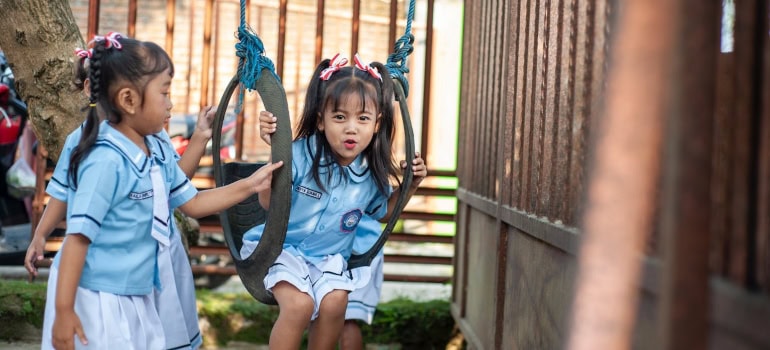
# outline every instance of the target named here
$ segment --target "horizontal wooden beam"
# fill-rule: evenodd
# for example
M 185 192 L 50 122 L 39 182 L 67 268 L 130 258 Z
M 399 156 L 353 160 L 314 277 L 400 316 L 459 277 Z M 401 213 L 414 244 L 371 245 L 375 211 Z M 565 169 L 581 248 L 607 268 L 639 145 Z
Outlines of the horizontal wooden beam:
M 405 263 L 428 264 L 452 265 L 452 257 L 419 255 L 397 254 L 385 254 L 385 261 L 391 263 Z M 225 246 L 194 246 L 190 248 L 190 256 L 213 255 L 229 255 L 229 249 Z
M 386 273 L 383 278 L 387 281 L 400 282 L 425 283 L 447 283 L 451 282 L 451 276 L 430 276 L 394 274 Z M 223 267 L 208 265 L 193 265 L 192 270 L 194 275 L 237 275 L 236 269 L 232 266 Z
M 498 203 L 488 198 L 486 198 L 462 188 L 457 190 L 457 199 L 474 209 L 492 217 L 498 217 L 498 210 L 500 220 L 522 232 L 547 243 L 553 246 L 573 255 L 577 255 L 580 242 L 579 229 L 551 222 L 546 218 L 541 218 L 508 206 L 502 206 L 498 208 Z

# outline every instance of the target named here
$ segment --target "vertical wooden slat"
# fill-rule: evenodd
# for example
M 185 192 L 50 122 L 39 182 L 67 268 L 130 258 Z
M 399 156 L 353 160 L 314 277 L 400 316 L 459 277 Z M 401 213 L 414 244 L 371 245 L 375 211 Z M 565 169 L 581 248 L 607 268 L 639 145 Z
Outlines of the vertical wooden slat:
M 715 2 L 705 5 L 698 0 L 683 0 L 678 2 L 680 17 L 675 19 L 677 41 L 672 49 L 676 60 L 674 69 L 670 75 L 670 83 L 675 87 L 668 98 L 672 104 L 666 125 L 666 149 L 664 163 L 661 216 L 661 230 L 663 273 L 658 325 L 664 349 L 707 349 L 709 337 L 709 275 L 708 264 L 709 240 L 703 237 L 704 232 L 710 232 L 710 181 L 716 63 L 719 46 L 718 42 L 719 4 Z
M 507 61 L 505 52 L 509 30 L 507 26 L 508 16 L 505 5 L 506 0 L 497 0 L 495 4 L 494 12 L 497 19 L 495 27 L 495 59 L 492 80 L 494 84 L 493 91 L 494 101 L 493 99 L 494 106 L 492 135 L 493 139 L 489 150 L 493 152 L 492 159 L 494 166 L 490 167 L 490 177 L 494 176 L 495 180 L 490 182 L 490 193 L 494 196 L 492 197 L 499 205 L 502 192 L 501 178 L 498 169 L 502 167 L 505 158 L 498 146 L 502 142 L 500 130 L 505 122 L 505 96 L 508 85 L 504 80 L 506 76 L 506 69 Z M 507 230 L 500 230 L 500 232 L 507 232 Z
M 212 22 L 214 3 L 215 0 L 205 0 L 204 16 L 203 41 L 201 73 L 201 85 L 199 109 L 209 104 L 209 98 L 210 90 L 209 92 L 210 79 L 209 77 L 211 66 L 210 60 L 211 56 Z
M 515 166 L 516 158 L 514 154 L 516 116 L 518 110 L 517 99 L 519 95 L 519 86 L 518 71 L 519 57 L 520 31 L 521 19 L 520 6 L 512 2 L 507 2 L 504 11 L 511 13 L 507 22 L 507 27 L 510 35 L 505 46 L 506 64 L 506 70 L 504 76 L 507 88 L 505 94 L 505 119 L 501 126 L 499 148 L 502 159 L 502 169 L 499 176 L 502 194 L 499 199 L 500 204 L 512 207 L 514 179 L 513 171 Z
M 316 9 L 316 22 L 315 45 L 315 62 L 320 64 L 322 57 L 324 33 L 324 28 L 325 12 L 324 7 L 325 1 L 318 1 Z
M 288 0 L 280 0 L 279 9 L 279 19 L 278 42 L 278 51 L 276 61 L 276 72 L 279 77 L 283 77 L 284 67 L 285 54 L 286 32 L 286 23 L 288 8 Z
M 576 214 L 579 212 L 576 207 L 581 200 L 584 177 L 584 165 L 586 145 L 586 132 L 590 119 L 591 90 L 593 42 L 592 38 L 594 30 L 594 0 L 579 0 L 579 9 L 577 23 L 577 28 L 580 28 L 577 35 L 576 66 L 576 76 L 574 113 L 572 117 L 572 133 L 570 153 L 569 180 L 570 185 L 568 196 L 570 205 L 563 221 L 569 225 L 577 222 Z
M 588 189 L 583 238 L 578 260 L 578 274 L 567 349 L 630 349 L 634 323 L 636 317 L 642 257 L 647 236 L 653 225 L 653 213 L 661 152 L 662 124 L 666 107 L 672 59 L 668 54 L 675 46 L 675 21 L 680 17 L 674 2 L 667 0 L 634 0 L 626 2 L 618 16 L 617 39 L 612 51 L 613 70 L 609 76 L 605 108 L 597 127 L 592 175 Z
M 728 252 L 728 275 L 732 281 L 740 285 L 746 285 L 749 279 L 749 261 L 750 253 L 749 249 L 752 232 L 749 228 L 755 224 L 751 218 L 753 213 L 750 207 L 750 198 L 754 190 L 751 187 L 751 154 L 754 143 L 752 131 L 752 119 L 756 117 L 756 111 L 755 70 L 758 64 L 756 60 L 757 52 L 756 44 L 757 22 L 757 10 L 756 1 L 735 1 L 735 20 L 735 91 L 735 108 L 730 121 L 734 129 L 733 139 L 734 143 L 731 158 L 731 183 L 729 183 L 729 190 L 733 199 L 728 209 L 730 214 L 730 224 L 729 228 L 730 238 Z
M 563 0 L 559 22 L 561 26 L 559 77 L 557 100 L 558 105 L 556 114 L 557 120 L 555 147 L 553 186 L 550 209 L 553 218 L 564 220 L 568 218 L 569 198 L 569 162 L 572 133 L 572 120 L 574 116 L 574 94 L 577 27 L 576 17 L 578 9 L 577 0 Z
M 215 0 L 213 11 L 214 11 L 213 15 L 215 20 L 212 26 L 213 48 L 212 52 L 213 54 L 212 61 L 213 70 L 211 80 L 211 87 L 209 97 L 209 101 L 218 101 L 217 95 L 217 91 L 219 91 L 219 63 L 220 57 L 219 53 L 221 48 L 220 47 L 221 40 L 217 39 L 220 37 L 220 24 L 222 23 L 221 12 L 222 2 Z M 234 94 L 239 94 L 238 88 Z M 240 25 L 240 20 L 236 20 Z M 236 98 L 232 100 L 237 100 L 237 96 Z M 237 63 L 235 65 L 237 68 Z
M 521 196 L 520 197 L 519 208 L 526 212 L 531 212 L 531 208 L 529 204 L 531 180 L 532 157 L 531 153 L 533 138 L 532 128 L 536 102 L 535 98 L 536 88 L 535 82 L 537 65 L 536 60 L 537 44 L 539 39 L 537 26 L 538 20 L 538 10 L 539 0 L 528 0 L 528 21 L 527 26 L 528 43 L 525 53 L 526 57 L 525 80 L 527 82 L 525 86 L 525 93 L 522 138 Z
M 461 100 L 459 124 L 460 123 L 458 144 L 463 145 L 473 145 L 474 140 L 472 138 L 474 126 L 473 117 L 474 108 L 473 104 L 476 96 L 473 89 L 475 85 L 472 78 L 476 69 L 471 69 L 471 65 L 463 63 L 461 75 Z M 471 60 L 475 60 L 475 46 L 477 34 L 475 16 L 477 3 L 472 3 L 465 6 L 464 22 L 466 25 L 463 31 L 463 50 Z M 472 157 L 474 150 L 469 147 L 459 147 L 458 172 L 458 186 L 464 188 L 470 188 L 472 182 L 471 175 L 473 166 Z
M 714 118 L 714 135 L 712 163 L 712 184 L 711 231 L 711 264 L 713 272 L 723 276 L 727 275 L 729 254 L 728 250 L 730 239 L 730 205 L 732 198 L 730 187 L 732 171 L 731 156 L 734 136 L 732 120 L 735 106 L 735 90 L 734 85 L 735 59 L 733 51 L 719 54 L 717 61 L 717 77 L 716 98 Z
M 536 8 L 536 44 L 534 62 L 535 64 L 532 97 L 534 103 L 534 107 L 531 119 L 532 121 L 531 138 L 530 143 L 531 147 L 530 156 L 530 175 L 528 208 L 528 212 L 539 215 L 538 208 L 538 203 L 541 193 L 541 165 L 544 161 L 543 156 L 544 139 L 543 135 L 544 129 L 543 121 L 544 117 L 545 102 L 546 71 L 547 67 L 546 56 L 549 29 L 547 25 L 548 7 L 550 0 L 538 0 L 538 4 Z
M 521 209 L 522 183 L 522 176 L 524 164 L 523 158 L 524 129 L 525 109 L 527 86 L 527 80 L 528 56 L 526 55 L 530 38 L 529 37 L 528 27 L 530 14 L 529 0 L 518 2 L 518 36 L 516 56 L 516 88 L 514 105 L 515 109 L 513 128 L 514 128 L 512 173 L 512 189 L 510 205 L 515 208 Z
M 388 42 L 391 46 L 396 42 L 396 38 L 398 14 L 398 6 L 399 0 L 390 0 L 389 15 L 388 38 Z M 465 22 L 466 24 L 469 22 Z
M 474 163 L 473 169 L 483 169 L 483 154 L 482 152 L 484 139 L 483 134 L 484 131 L 483 122 L 485 104 L 483 102 L 484 95 L 483 76 L 486 65 L 482 63 L 480 68 L 475 71 L 475 75 L 471 78 L 475 83 L 475 92 L 474 111 L 473 115 L 474 121 L 474 133 L 472 133 L 474 153 L 473 159 Z M 485 43 L 486 3 L 481 1 L 476 21 L 477 25 L 477 43 L 474 47 L 478 48 L 474 52 L 478 53 L 474 62 L 481 62 L 486 59 Z M 481 193 L 482 186 L 479 174 L 477 172 L 470 175 L 472 192 Z
M 175 20 L 176 0 L 166 0 L 166 29 L 165 42 L 164 47 L 169 56 L 173 58 L 173 51 Z
M 495 29 L 495 36 L 497 40 L 495 47 L 495 73 L 493 79 L 496 85 L 494 102 L 496 109 L 494 116 L 495 124 L 493 135 L 495 139 L 490 148 L 495 152 L 493 172 L 489 174 L 497 179 L 493 184 L 492 192 L 497 203 L 496 228 L 498 235 L 497 247 L 498 251 L 496 284 L 495 327 L 495 348 L 501 348 L 503 337 L 506 331 L 504 326 L 506 298 L 508 293 L 506 279 L 508 271 L 508 245 L 509 227 L 500 219 L 506 203 L 502 200 L 509 192 L 505 179 L 506 165 L 508 154 L 503 152 L 504 144 L 509 144 L 503 136 L 507 133 L 508 115 L 506 108 L 509 84 L 505 83 L 505 78 L 509 76 L 506 70 L 509 66 L 507 53 L 511 18 L 508 9 L 510 5 L 507 0 L 498 0 L 494 10 L 495 16 L 498 20 Z
M 302 49 L 304 45 L 304 35 L 299 35 L 297 39 L 294 42 L 295 47 L 294 49 L 297 54 L 295 56 L 295 67 L 299 67 L 294 70 L 294 84 L 293 91 L 301 91 L 302 86 L 304 86 L 305 81 L 301 75 L 302 70 L 298 68 L 303 66 L 302 57 Z M 293 110 L 300 111 L 300 98 L 296 97 L 293 100 Z M 295 16 L 302 18 L 307 15 L 303 13 L 296 13 Z M 320 61 L 313 63 L 314 68 Z
M 353 7 L 351 23 L 351 55 L 357 53 L 359 45 L 358 43 L 359 39 L 360 24 L 361 4 L 361 0 L 353 0 Z
M 558 123 L 558 96 L 557 87 L 559 86 L 561 58 L 560 54 L 561 48 L 560 42 L 561 38 L 561 0 L 550 0 L 546 10 L 546 29 L 547 33 L 545 42 L 547 46 L 544 51 L 545 61 L 545 76 L 543 98 L 545 105 L 543 109 L 543 143 L 540 186 L 537 214 L 553 219 L 557 219 L 550 210 L 554 166 L 557 158 L 556 154 Z
M 495 143 L 497 132 L 496 124 L 499 117 L 497 107 L 500 99 L 496 97 L 499 79 L 496 76 L 497 66 L 499 65 L 497 51 L 498 32 L 497 28 L 500 17 L 496 7 L 497 1 L 490 1 L 488 5 L 488 29 L 487 33 L 488 39 L 487 43 L 488 47 L 488 69 L 484 78 L 486 85 L 486 89 L 485 96 L 487 96 L 485 103 L 487 105 L 486 124 L 486 138 L 483 150 L 485 157 L 485 177 L 484 192 L 487 197 L 496 201 L 495 183 L 496 185 L 496 173 L 495 171 L 498 161 L 496 157 L 496 150 Z
M 483 77 L 487 66 L 484 62 L 488 57 L 485 43 L 487 38 L 486 34 L 487 6 L 487 2 L 481 2 L 479 10 L 477 14 L 476 21 L 478 25 L 477 33 L 478 39 L 476 46 L 476 50 L 479 54 L 474 61 L 480 62 L 480 67 L 476 70 L 474 79 L 475 83 L 475 93 L 476 97 L 474 118 L 476 127 L 473 135 L 474 141 L 474 169 L 483 169 L 483 152 L 482 152 L 484 141 L 484 116 L 486 104 L 484 102 L 485 97 L 484 81 Z M 475 193 L 484 194 L 481 190 L 484 176 L 474 172 L 471 176 L 473 180 L 473 184 L 472 188 Z
M 494 82 L 492 78 L 492 72 L 494 68 L 494 46 L 493 42 L 494 36 L 493 30 L 494 26 L 494 22 L 497 17 L 494 11 L 492 1 L 486 1 L 484 19 L 485 26 L 483 30 L 484 34 L 484 58 L 482 63 L 484 68 L 480 77 L 483 87 L 483 111 L 481 115 L 483 122 L 482 126 L 483 138 L 480 145 L 481 159 L 480 175 L 476 178 L 480 180 L 480 193 L 489 198 L 493 197 L 491 189 L 494 182 L 494 175 L 489 170 L 492 164 L 495 164 L 490 151 L 490 146 L 492 142 L 494 111 Z
M 138 11 L 137 6 L 137 0 L 128 0 L 128 10 L 127 31 L 127 35 L 133 38 L 136 36 L 136 32 L 137 12 Z
M 421 136 L 420 152 L 423 159 L 428 159 L 429 132 L 431 123 L 430 115 L 431 105 L 431 83 L 433 55 L 433 21 L 435 0 L 428 0 L 427 5 L 426 36 L 425 49 L 424 71 L 423 86 Z
M 758 166 L 757 218 L 756 243 L 756 267 L 755 276 L 759 289 L 770 295 L 770 36 L 762 35 L 762 83 L 759 100 L 761 104 L 759 127 L 759 145 L 757 158 Z M 770 23 L 765 20 L 762 32 L 768 32 L 770 28 Z M 765 11 L 770 8 L 770 4 L 764 2 Z
M 196 13 L 196 1 L 192 1 L 188 4 L 189 8 L 189 29 L 188 42 L 187 44 L 190 51 L 187 58 L 187 70 L 188 74 L 187 78 L 188 82 L 186 87 L 185 102 L 186 109 L 186 113 L 190 114 L 192 87 L 190 82 L 190 78 L 193 67 L 193 56 L 192 54 L 194 46 L 195 40 L 193 33 L 194 33 Z
M 87 33 L 87 37 L 85 41 L 88 42 L 98 33 L 99 27 L 100 5 L 100 0 L 88 0 L 88 18 Z

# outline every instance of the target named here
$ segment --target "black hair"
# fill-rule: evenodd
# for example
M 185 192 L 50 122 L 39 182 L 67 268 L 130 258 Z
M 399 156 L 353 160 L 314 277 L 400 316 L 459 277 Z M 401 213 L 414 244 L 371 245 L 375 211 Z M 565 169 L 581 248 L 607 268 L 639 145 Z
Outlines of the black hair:
M 121 37 L 117 38 L 121 48 L 107 46 L 108 40 L 95 41 L 88 69 L 82 69 L 87 72 L 90 83 L 90 97 L 87 118 L 79 143 L 72 151 L 68 176 L 72 184 L 73 188 L 77 187 L 77 174 L 80 162 L 85 158 L 96 141 L 99 131 L 99 118 L 98 111 L 104 113 L 105 119 L 116 124 L 121 122 L 122 117 L 116 105 L 114 96 L 119 90 L 120 84 L 127 83 L 133 86 L 144 96 L 146 86 L 152 78 L 169 69 L 173 77 L 174 68 L 172 61 L 166 52 L 155 43 L 139 41 L 131 38 Z M 142 97 L 142 104 L 146 101 Z
M 316 68 L 311 78 L 306 95 L 303 112 L 298 127 L 296 139 L 317 135 L 315 149 L 317 150 L 313 156 L 312 171 L 313 177 L 319 187 L 324 190 L 319 171 L 321 159 L 334 159 L 331 147 L 326 138 L 318 128 L 319 121 L 328 103 L 334 103 L 335 107 L 345 96 L 351 93 L 358 93 L 361 98 L 363 107 L 368 101 L 375 101 L 377 111 L 380 115 L 378 128 L 372 140 L 363 153 L 378 189 L 381 193 L 386 194 L 391 176 L 397 181 L 398 167 L 395 162 L 392 151 L 392 143 L 395 132 L 395 126 L 393 105 L 394 97 L 393 83 L 385 66 L 377 62 L 372 62 L 370 66 L 376 68 L 383 77 L 382 81 L 367 72 L 352 66 L 345 67 L 332 74 L 328 81 L 320 79 L 321 72 L 330 66 L 330 60 L 325 59 Z M 328 176 L 333 176 L 329 171 Z

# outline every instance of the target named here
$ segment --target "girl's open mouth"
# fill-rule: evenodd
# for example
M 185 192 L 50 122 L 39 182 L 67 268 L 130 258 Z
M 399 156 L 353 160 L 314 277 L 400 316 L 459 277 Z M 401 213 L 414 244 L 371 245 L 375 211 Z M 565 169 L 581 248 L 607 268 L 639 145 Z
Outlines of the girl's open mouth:
M 344 145 L 346 149 L 351 150 L 356 146 L 356 142 L 353 140 L 345 140 Z

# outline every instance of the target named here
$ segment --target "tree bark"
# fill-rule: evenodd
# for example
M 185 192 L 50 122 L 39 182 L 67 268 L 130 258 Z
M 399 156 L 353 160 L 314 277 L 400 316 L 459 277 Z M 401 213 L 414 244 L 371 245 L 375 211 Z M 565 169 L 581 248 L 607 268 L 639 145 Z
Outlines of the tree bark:
M 15 88 L 21 98 L 27 103 L 31 125 L 40 143 L 44 146 L 52 160 L 57 161 L 67 135 L 84 120 L 86 114 L 80 111 L 87 103 L 85 96 L 72 85 L 73 67 L 76 58 L 73 53 L 75 47 L 84 47 L 84 43 L 67 0 L 0 0 L 3 18 L 0 22 L 0 47 L 4 52 L 15 76 Z

